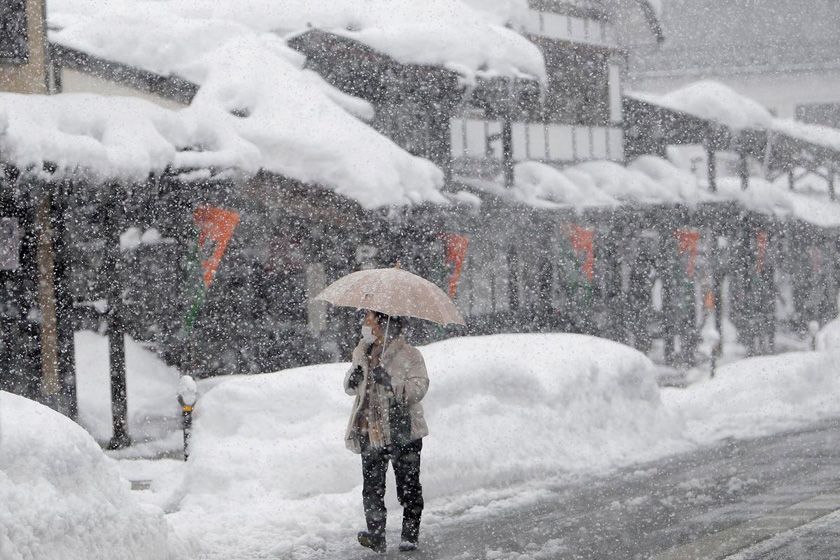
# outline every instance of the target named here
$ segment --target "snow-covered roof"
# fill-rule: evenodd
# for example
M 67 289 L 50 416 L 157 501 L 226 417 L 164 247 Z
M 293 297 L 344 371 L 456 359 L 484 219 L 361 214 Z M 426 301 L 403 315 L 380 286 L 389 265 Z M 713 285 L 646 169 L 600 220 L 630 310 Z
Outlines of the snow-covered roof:
M 840 152 L 840 129 L 824 126 L 805 123 L 791 119 L 775 119 L 773 123 L 773 130 L 791 137 L 799 139 L 809 143 L 825 147 Z
M 200 85 L 190 107 L 171 112 L 136 99 L 67 95 L 22 98 L 0 93 L 0 143 L 6 161 L 23 167 L 48 160 L 66 169 L 81 167 L 95 177 L 142 176 L 169 166 L 236 167 L 248 172 L 264 169 L 304 182 L 325 186 L 369 208 L 423 202 L 446 202 L 438 190 L 443 184 L 443 173 L 429 161 L 411 155 L 352 115 L 370 116 L 370 107 L 362 101 L 340 93 L 314 73 L 302 70 L 304 59 L 275 34 L 256 31 L 241 23 L 206 18 L 201 10 L 191 17 L 187 2 L 155 2 L 50 0 L 50 24 L 61 28 L 50 33 L 57 43 L 101 58 L 165 76 L 176 75 Z
M 410 0 L 334 0 L 330 2 L 313 2 L 309 0 L 241 0 L 235 1 L 201 0 L 49 0 L 49 23 L 65 30 L 52 36 L 63 45 L 68 41 L 78 46 L 81 41 L 105 56 L 130 55 L 138 66 L 145 67 L 151 62 L 172 56 L 182 59 L 199 57 L 209 41 L 212 45 L 238 33 L 237 26 L 255 33 L 275 33 L 281 36 L 293 36 L 312 28 L 317 28 L 361 42 L 403 63 L 441 66 L 457 72 L 469 80 L 479 77 L 518 77 L 544 80 L 546 76 L 544 60 L 539 48 L 521 35 L 506 27 L 506 10 L 485 10 L 475 1 L 471 5 L 460 0 L 426 0 L 421 3 Z M 69 30 L 83 18 L 93 19 L 104 25 L 103 16 L 123 28 L 139 24 L 162 40 L 158 47 L 149 51 L 125 49 L 125 42 L 104 40 L 109 30 L 98 30 L 89 25 L 83 29 Z M 181 41 L 176 47 L 172 37 L 165 34 L 176 21 L 180 29 L 197 39 L 194 43 Z M 206 34 L 196 27 L 212 25 L 211 33 Z M 155 23 L 164 24 L 164 31 L 155 30 Z
M 716 122 L 735 130 L 758 129 L 768 129 L 772 126 L 773 116 L 768 110 L 755 101 L 718 82 L 705 80 L 696 82 L 663 95 L 641 92 L 631 92 L 626 95 L 656 105 Z
M 240 168 L 246 171 L 257 169 L 260 158 L 259 149 L 241 138 L 231 129 L 234 117 L 221 110 L 210 107 L 197 107 L 179 111 L 171 111 L 137 98 L 104 97 L 86 94 L 66 94 L 47 96 L 0 93 L 0 151 L 3 161 L 20 167 L 40 169 L 44 161 L 56 164 L 58 173 L 83 171 L 100 180 L 121 177 L 138 181 L 154 171 L 160 171 L 171 165 L 178 167 L 211 166 Z M 202 146 L 201 152 L 190 148 Z
M 795 120 L 777 118 L 758 102 L 719 82 L 705 80 L 696 82 L 663 95 L 641 92 L 631 92 L 626 95 L 635 99 L 719 123 L 737 132 L 750 129 L 776 132 L 783 135 L 834 150 L 840 151 L 840 130 L 828 127 L 803 123 Z
M 840 203 L 828 200 L 827 187 L 806 192 L 792 191 L 781 181 L 774 183 L 751 176 L 749 188 L 744 190 L 738 177 L 725 177 L 718 180 L 716 193 L 709 192 L 707 185 L 692 174 L 657 156 L 641 156 L 626 166 L 610 161 L 588 161 L 562 169 L 532 161 L 516 164 L 513 187 L 506 187 L 501 177 L 493 181 L 463 178 L 457 180 L 485 193 L 534 208 L 548 210 L 565 209 L 580 210 L 628 205 L 639 206 L 662 204 L 679 204 L 691 207 L 708 202 L 733 202 L 747 210 L 782 218 L 791 217 L 819 227 L 829 228 L 840 227 Z

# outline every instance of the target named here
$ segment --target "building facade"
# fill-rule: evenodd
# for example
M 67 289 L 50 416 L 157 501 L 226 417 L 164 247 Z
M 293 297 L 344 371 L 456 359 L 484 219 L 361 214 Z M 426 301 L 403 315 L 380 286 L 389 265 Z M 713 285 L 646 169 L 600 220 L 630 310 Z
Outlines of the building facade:
M 0 91 L 19 93 L 48 93 L 47 72 L 48 61 L 45 31 L 45 0 L 5 0 L 0 6 Z

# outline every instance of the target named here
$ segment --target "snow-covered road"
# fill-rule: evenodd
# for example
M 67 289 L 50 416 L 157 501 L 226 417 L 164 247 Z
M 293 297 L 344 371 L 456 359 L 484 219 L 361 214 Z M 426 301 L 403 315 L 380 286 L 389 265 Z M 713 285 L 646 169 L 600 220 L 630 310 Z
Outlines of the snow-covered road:
M 746 441 L 730 440 L 715 446 L 627 469 L 606 477 L 584 477 L 549 484 L 542 493 L 534 492 L 532 504 L 507 506 L 490 504 L 471 508 L 484 513 L 467 512 L 449 517 L 434 515 L 423 536 L 424 550 L 413 558 L 434 559 L 448 558 L 500 560 L 554 558 L 595 559 L 613 558 L 694 559 L 730 558 L 741 560 L 795 559 L 828 560 L 840 557 L 840 516 L 831 513 L 840 509 L 840 420 L 830 420 L 807 429 Z M 369 557 L 349 543 L 344 558 Z

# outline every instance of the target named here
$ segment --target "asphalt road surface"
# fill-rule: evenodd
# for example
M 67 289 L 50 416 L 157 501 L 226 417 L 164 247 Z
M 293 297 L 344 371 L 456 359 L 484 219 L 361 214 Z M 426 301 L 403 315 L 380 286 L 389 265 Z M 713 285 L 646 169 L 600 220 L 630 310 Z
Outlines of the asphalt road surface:
M 840 421 L 834 419 L 803 430 L 747 441 L 727 441 L 717 446 L 628 469 L 609 476 L 548 485 L 539 499 L 526 505 L 497 509 L 489 515 L 440 517 L 422 536 L 422 549 L 410 555 L 413 559 L 498 560 L 550 559 L 755 560 L 840 560 Z M 382 557 L 348 545 L 341 558 Z M 396 551 L 396 529 L 391 528 L 388 558 L 408 558 Z

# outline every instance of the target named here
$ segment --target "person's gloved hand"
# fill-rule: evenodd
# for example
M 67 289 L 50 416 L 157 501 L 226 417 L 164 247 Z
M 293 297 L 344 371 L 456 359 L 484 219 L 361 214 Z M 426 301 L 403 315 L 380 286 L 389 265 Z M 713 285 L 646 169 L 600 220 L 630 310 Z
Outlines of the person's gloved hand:
M 348 387 L 351 389 L 355 389 L 361 382 L 364 376 L 363 371 L 361 366 L 356 366 L 353 370 L 348 379 Z
M 377 383 L 386 387 L 391 387 L 391 377 L 389 373 L 381 366 L 376 366 L 371 372 L 371 377 L 375 383 Z

